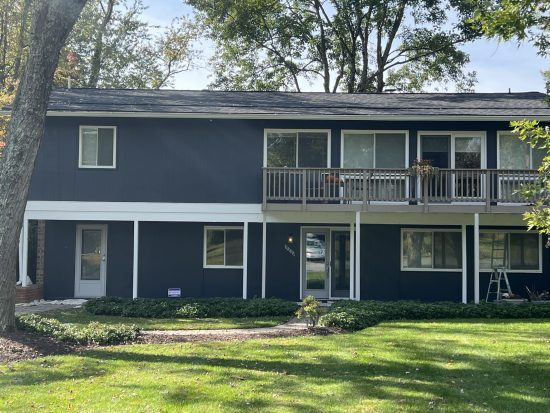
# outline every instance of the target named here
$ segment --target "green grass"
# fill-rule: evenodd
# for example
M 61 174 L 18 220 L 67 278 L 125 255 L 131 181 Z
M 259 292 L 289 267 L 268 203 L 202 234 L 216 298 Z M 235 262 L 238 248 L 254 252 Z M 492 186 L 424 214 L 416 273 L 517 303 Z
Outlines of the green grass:
M 56 319 L 64 323 L 70 323 L 78 325 L 84 325 L 92 321 L 109 324 L 136 324 L 144 330 L 168 330 L 191 329 L 216 329 L 239 328 L 271 327 L 288 321 L 289 317 L 270 317 L 248 318 L 217 318 L 195 319 L 160 319 L 96 315 L 89 313 L 82 309 L 70 309 L 66 310 L 59 310 L 40 313 L 42 316 Z
M 176 412 L 239 412 L 243 411 L 298 412 L 425 412 L 431 410 L 439 412 L 547 412 L 550 405 L 550 321 L 455 320 L 428 322 L 388 322 L 353 334 L 228 342 L 189 343 L 162 345 L 136 345 L 100 348 L 73 355 L 43 358 L 0 367 L 0 410 L 12 412 L 51 411 Z

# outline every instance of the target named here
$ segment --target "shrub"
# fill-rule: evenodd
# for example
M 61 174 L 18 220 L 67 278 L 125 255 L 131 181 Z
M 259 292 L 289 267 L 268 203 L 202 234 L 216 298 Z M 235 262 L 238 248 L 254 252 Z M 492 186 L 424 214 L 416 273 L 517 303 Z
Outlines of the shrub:
M 124 324 L 110 325 L 94 322 L 90 322 L 86 327 L 78 327 L 74 325 L 63 323 L 55 319 L 46 318 L 36 314 L 23 314 L 16 318 L 18 328 L 28 331 L 52 337 L 60 341 L 82 344 L 119 344 L 134 341 L 138 336 L 140 331 L 138 327 L 134 325 L 129 326 Z
M 534 305 L 530 304 L 512 305 L 497 303 L 465 304 L 448 302 L 426 303 L 410 301 L 385 302 L 373 301 L 346 301 L 334 303 L 327 314 L 321 317 L 320 322 L 323 326 L 335 327 L 355 331 L 375 325 L 382 321 L 401 320 L 446 319 L 462 318 L 460 319 L 485 318 L 510 319 L 531 318 L 550 318 L 550 305 Z
M 304 298 L 302 304 L 298 310 L 295 314 L 300 319 L 305 318 L 308 327 L 315 327 L 317 324 L 322 313 L 320 305 L 320 302 L 310 295 Z
M 135 299 L 112 297 L 103 297 L 85 302 L 84 309 L 89 312 L 96 315 L 109 315 L 131 317 L 160 318 L 197 318 L 216 317 L 239 318 L 277 316 L 292 316 L 298 307 L 296 303 L 279 299 L 256 299 L 224 298 L 194 299 L 189 298 L 177 299 L 159 299 L 139 298 Z

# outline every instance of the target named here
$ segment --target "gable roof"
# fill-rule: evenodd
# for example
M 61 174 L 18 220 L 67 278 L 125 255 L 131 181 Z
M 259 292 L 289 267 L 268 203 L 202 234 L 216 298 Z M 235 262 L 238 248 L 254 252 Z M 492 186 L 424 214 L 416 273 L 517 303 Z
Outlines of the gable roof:
M 195 117 L 272 118 L 353 118 L 380 119 L 393 117 L 410 118 L 496 118 L 508 119 L 517 118 L 550 118 L 550 107 L 546 102 L 547 95 L 537 92 L 509 93 L 406 93 L 356 94 L 307 92 L 303 93 L 281 92 L 246 92 L 155 90 L 99 89 L 60 89 L 52 91 L 47 114 L 69 116 L 73 114 L 120 116 Z

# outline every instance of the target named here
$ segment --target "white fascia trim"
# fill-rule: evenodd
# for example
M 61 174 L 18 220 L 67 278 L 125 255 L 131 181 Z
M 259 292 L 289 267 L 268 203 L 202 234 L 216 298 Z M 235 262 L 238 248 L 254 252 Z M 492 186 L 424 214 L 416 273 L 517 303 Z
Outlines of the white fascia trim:
M 262 222 L 262 215 L 261 204 L 185 203 L 157 203 L 135 202 L 88 202 L 66 201 L 28 201 L 25 216 L 28 219 L 61 220 L 143 221 L 205 222 Z
M 48 111 L 46 116 L 55 117 L 88 117 L 111 118 L 164 118 L 217 119 L 259 119 L 304 120 L 391 120 L 395 121 L 404 120 L 420 121 L 424 120 L 439 121 L 497 121 L 528 120 L 550 121 L 550 116 L 497 116 L 433 115 L 326 115 L 320 114 L 316 115 L 294 114 L 243 114 L 205 113 L 172 113 L 150 112 L 117 112 L 95 111 Z

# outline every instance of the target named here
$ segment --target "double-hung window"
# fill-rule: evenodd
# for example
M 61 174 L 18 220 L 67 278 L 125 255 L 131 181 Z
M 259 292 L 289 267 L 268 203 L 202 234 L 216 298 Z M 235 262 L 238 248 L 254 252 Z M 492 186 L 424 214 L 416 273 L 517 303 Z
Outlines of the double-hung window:
M 521 141 L 517 135 L 510 132 L 500 132 L 498 135 L 498 155 L 499 169 L 537 169 L 541 164 L 546 152 L 544 149 L 533 148 L 530 144 L 524 141 Z
M 513 272 L 541 272 L 541 239 L 539 234 L 520 231 L 488 231 L 480 231 L 479 249 L 480 247 L 480 269 L 483 271 L 492 271 L 492 269 L 499 267 L 503 267 Z
M 462 267 L 462 235 L 460 231 L 456 230 L 407 229 L 403 229 L 401 236 L 401 266 L 402 270 L 440 270 L 449 271 L 460 270 Z
M 267 167 L 297 167 L 301 168 L 314 167 L 327 167 L 329 154 L 329 131 L 314 131 L 268 130 L 266 133 L 266 156 L 265 163 Z
M 79 140 L 79 168 L 116 168 L 116 127 L 104 126 L 81 126 Z
M 204 258 L 204 268 L 243 268 L 243 227 L 205 227 Z

